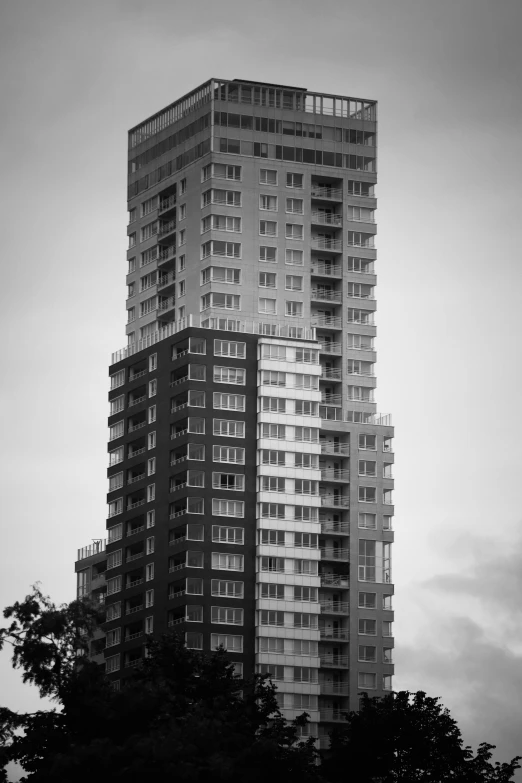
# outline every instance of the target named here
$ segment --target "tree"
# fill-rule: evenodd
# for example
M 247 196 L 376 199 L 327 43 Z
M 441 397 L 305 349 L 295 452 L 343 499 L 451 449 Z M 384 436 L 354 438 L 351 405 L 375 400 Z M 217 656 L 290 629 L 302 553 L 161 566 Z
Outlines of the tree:
M 13 645 L 13 665 L 23 669 L 23 678 L 57 703 L 57 709 L 41 710 L 32 714 L 17 714 L 6 708 L 0 708 L 0 769 L 13 760 L 21 764 L 26 773 L 21 782 L 92 783 L 92 779 L 147 783 L 218 781 L 259 783 L 263 780 L 314 783 L 321 781 L 313 739 L 301 741 L 297 730 L 308 722 L 306 714 L 288 724 L 278 709 L 274 686 L 258 675 L 248 682 L 236 677 L 223 649 L 207 655 L 186 648 L 178 636 L 168 636 L 148 643 L 148 656 L 126 681 L 121 691 L 113 691 L 100 667 L 87 659 L 87 642 L 100 619 L 98 609 L 80 601 L 58 608 L 36 588 L 25 600 L 5 609 L 4 616 L 13 620 L 8 627 L 0 630 L 0 643 Z
M 482 742 L 475 756 L 469 747 L 464 747 L 460 730 L 448 710 L 443 708 L 438 698 L 432 698 L 420 691 L 414 694 L 403 691 L 389 694 L 382 698 L 370 698 L 363 693 L 360 712 L 351 712 L 346 715 L 347 725 L 332 732 L 330 749 L 325 756 L 321 770 L 330 783 L 345 783 L 348 770 L 356 771 L 357 783 L 442 783 L 449 781 L 461 783 L 506 783 L 512 779 L 521 757 L 517 757 L 507 764 L 490 764 L 492 746 Z

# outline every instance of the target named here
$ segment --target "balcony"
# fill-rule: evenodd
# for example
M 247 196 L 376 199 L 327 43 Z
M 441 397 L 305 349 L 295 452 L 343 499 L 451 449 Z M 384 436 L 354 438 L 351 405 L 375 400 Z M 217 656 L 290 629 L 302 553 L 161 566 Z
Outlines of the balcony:
M 137 482 L 145 478 L 146 473 L 141 473 L 137 475 L 129 477 L 127 480 L 127 484 L 132 484 Z
M 324 654 L 320 656 L 320 666 L 326 668 L 348 668 L 349 664 L 349 655 L 342 655 Z
M 311 237 L 311 249 L 325 252 L 338 253 L 342 253 L 343 247 L 342 239 Z
M 342 342 L 337 342 L 325 341 L 323 342 L 319 341 L 319 349 L 321 353 L 336 355 L 342 355 Z
M 322 507 L 349 508 L 349 496 L 345 495 L 340 495 L 323 492 L 320 492 L 321 504 Z
M 145 420 L 134 424 L 129 424 L 128 431 L 129 433 L 135 431 L 144 427 L 148 424 Z
M 173 244 L 161 250 L 158 256 L 157 261 L 157 265 L 158 269 L 163 268 L 167 268 L 171 267 L 174 268 L 176 259 L 176 248 L 174 244 Z
M 349 523 L 341 523 L 329 521 L 321 521 L 321 533 L 328 534 L 346 536 L 350 534 L 350 528 Z
M 168 289 L 174 288 L 176 278 L 175 271 L 172 271 L 162 275 L 158 278 L 157 289 L 158 292 L 161 291 L 165 292 Z
M 171 320 L 174 316 L 175 300 L 174 296 L 170 296 L 159 302 L 157 310 L 157 315 L 158 319 Z
M 144 609 L 144 605 L 142 604 L 138 604 L 140 605 L 131 606 L 127 607 L 125 613 L 127 615 L 133 614 Z
M 320 186 L 312 186 L 311 192 L 311 196 L 313 199 L 317 199 L 333 201 L 343 201 L 343 196 L 342 189 L 340 188 Z
M 321 454 L 350 455 L 350 444 L 327 440 L 320 440 L 321 448 Z
M 342 215 L 328 212 L 318 211 L 312 211 L 311 218 L 312 224 L 335 226 L 339 227 L 342 226 Z
M 161 223 L 160 224 L 157 235 L 158 242 L 163 241 L 168 241 L 176 231 L 176 219 L 172 219 Z
M 324 627 L 319 629 L 320 631 L 320 640 L 341 641 L 348 641 L 349 637 L 349 633 L 348 629 L 336 628 L 328 628 Z
M 323 468 L 321 471 L 321 480 L 326 481 L 330 481 L 349 482 L 350 478 L 350 471 L 348 468 L 344 469 L 327 468 Z
M 128 455 L 127 455 L 129 460 L 130 459 L 146 452 L 146 447 L 142 447 L 137 449 L 133 451 L 129 450 Z
M 342 406 L 342 394 L 322 394 L 321 399 L 321 404 L 326 405 Z
M 340 587 L 349 588 L 349 578 L 347 574 L 336 574 L 324 573 L 320 574 L 321 584 L 323 586 Z
M 336 291 L 324 288 L 313 288 L 311 291 L 311 299 L 317 301 L 324 301 L 342 303 L 342 291 Z
M 319 711 L 320 717 L 320 722 L 345 722 L 345 715 L 348 711 L 341 712 L 340 710 L 328 709 L 322 709 Z
M 161 200 L 159 206 L 159 210 L 158 214 L 163 216 L 168 213 L 174 210 L 176 206 L 176 199 L 177 201 L 175 194 Z
M 323 263 L 325 262 L 316 262 L 312 260 L 311 267 L 311 275 L 322 277 L 333 278 L 342 278 L 342 265 Z
M 329 368 L 322 366 L 320 380 L 335 380 L 342 381 L 342 368 Z
M 321 614 L 341 615 L 345 615 L 349 613 L 349 602 L 327 601 L 321 601 L 320 604 Z
M 322 560 L 330 560 L 342 562 L 349 562 L 349 548 L 333 547 L 320 547 L 321 557 Z

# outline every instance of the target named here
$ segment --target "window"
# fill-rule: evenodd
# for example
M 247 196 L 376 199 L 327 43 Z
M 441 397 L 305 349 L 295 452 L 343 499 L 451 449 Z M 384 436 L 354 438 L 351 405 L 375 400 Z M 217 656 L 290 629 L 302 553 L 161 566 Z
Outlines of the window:
M 294 601 L 311 602 L 317 602 L 318 598 L 318 593 L 317 588 L 313 587 L 294 586 Z
M 217 579 L 211 579 L 211 595 L 214 597 L 222 597 L 242 599 L 244 594 L 244 582 L 240 581 L 232 581 Z
M 376 679 L 377 675 L 374 673 L 370 673 L 358 672 L 358 687 L 364 689 L 373 690 L 371 689 L 376 689 Z
M 263 529 L 261 532 L 261 544 L 273 546 L 285 546 L 285 532 L 277 530 L 267 530 Z
M 390 637 L 393 636 L 393 623 L 390 621 L 383 621 L 382 624 L 382 635 L 386 637 Z
M 134 273 L 136 269 L 136 257 L 133 257 L 128 260 L 128 274 Z
M 201 254 L 202 260 L 210 256 L 220 256 L 230 258 L 241 258 L 241 243 L 231 242 L 227 242 L 219 240 L 211 240 L 204 243 L 201 247 L 202 251 Z
M 245 482 L 245 474 L 226 473 L 214 472 L 212 475 L 212 485 L 214 489 L 219 489 L 244 492 Z
M 276 314 L 276 299 L 266 298 L 260 297 L 258 307 L 260 313 L 269 314 Z
M 240 310 L 240 295 L 227 294 L 215 292 L 211 292 L 201 297 L 201 310 L 203 311 L 211 307 L 223 309 Z
M 304 260 L 303 251 L 301 250 L 286 249 L 285 254 L 285 263 L 289 265 L 304 266 Z
M 366 325 L 373 325 L 374 322 L 373 319 L 374 316 L 372 311 L 368 311 L 351 308 L 348 308 L 348 322 Z
M 178 285 L 178 297 L 181 297 L 185 296 L 186 292 L 186 282 L 185 280 L 181 280 Z
M 185 645 L 187 649 L 192 649 L 203 650 L 203 634 L 196 632 L 188 632 L 188 630 L 185 634 Z
M 295 532 L 294 535 L 294 546 L 297 548 L 317 548 L 318 544 L 318 538 L 317 534 L 311 533 L 305 533 Z
M 202 208 L 210 204 L 225 204 L 228 206 L 237 207 L 241 207 L 241 192 L 230 190 L 217 189 L 213 188 L 204 192 L 202 196 Z
M 105 671 L 107 674 L 115 672 L 120 669 L 120 654 L 108 657 L 105 660 Z
M 287 198 L 286 201 L 286 212 L 296 214 L 303 214 L 304 210 L 303 205 L 303 199 Z
M 285 280 L 285 289 L 293 291 L 303 291 L 303 277 L 299 276 L 291 275 L 286 275 Z
M 147 555 L 155 553 L 154 552 L 154 548 L 155 550 L 154 544 L 155 540 L 154 537 L 150 537 L 146 539 L 146 553 Z
M 294 456 L 295 463 L 295 467 L 306 469 L 315 469 L 319 468 L 319 455 L 309 454 L 302 453 L 296 452 Z M 312 405 L 316 405 L 316 403 L 312 403 Z
M 116 398 L 115 398 L 110 401 L 110 416 L 114 415 L 120 412 L 124 409 L 124 405 L 125 395 L 122 395 Z
M 127 310 L 127 323 L 130 323 L 135 320 L 136 316 L 136 307 L 132 307 Z M 142 305 L 143 307 L 143 302 Z
M 363 502 L 376 503 L 376 488 L 372 487 L 360 486 L 359 489 L 359 497 L 358 495 L 359 502 Z
M 155 474 L 156 470 L 156 459 L 157 458 L 153 457 L 148 459 L 147 464 L 147 475 L 151 475 Z
M 205 447 L 203 444 L 189 443 L 187 445 L 187 459 L 192 460 L 204 461 L 205 457 Z
M 125 383 L 125 370 L 121 370 L 116 373 L 110 376 L 110 382 L 111 380 L 110 386 L 111 390 L 115 389 L 119 387 Z
M 377 648 L 374 646 L 362 645 L 358 645 L 358 660 L 362 662 L 368 662 L 373 663 L 377 662 Z
M 237 269 L 220 267 L 209 267 L 201 271 L 201 286 L 211 282 L 216 282 L 224 284 L 240 284 L 241 280 L 241 270 Z
M 376 620 L 372 619 L 359 619 L 358 633 L 361 635 L 370 635 L 375 636 L 377 632 L 376 629 Z
M 122 563 L 122 550 L 120 549 L 110 553 L 107 557 L 107 570 L 120 566 Z
M 263 385 L 278 386 L 282 387 L 286 386 L 286 373 L 277 371 L 267 370 L 263 370 L 261 380 Z
M 184 179 L 180 180 L 179 187 L 179 191 L 180 195 L 182 195 L 186 193 L 187 189 L 187 178 L 182 178 Z
M 313 416 L 318 416 L 318 403 L 300 400 L 295 400 L 295 411 L 296 415 Z
M 212 501 L 212 514 L 216 516 L 227 516 L 243 518 L 244 516 L 244 501 L 229 500 L 225 500 L 213 498 Z
M 198 407 L 202 408 L 206 407 L 206 392 L 199 390 L 188 390 L 188 406 L 193 407 Z
M 107 595 L 111 595 L 121 591 L 122 583 L 122 579 L 121 575 L 107 580 Z
M 211 606 L 211 623 L 216 624 L 222 624 L 243 625 L 243 608 L 223 607 Z
M 213 397 L 213 406 L 215 409 L 245 411 L 246 398 L 245 395 L 222 393 L 214 392 Z
M 376 582 L 376 541 L 372 540 L 359 539 L 358 562 L 358 579 L 361 581 L 365 581 Z
M 135 247 L 136 243 L 136 232 L 132 233 L 131 233 L 128 238 L 129 242 L 129 246 L 128 244 L 129 249 Z
M 266 652 L 276 654 L 284 654 L 284 639 L 275 637 L 259 637 L 259 652 Z
M 261 220 L 259 226 L 259 231 L 260 235 L 267 236 L 277 236 L 277 221 L 269 221 Z
M 276 288 L 276 274 L 267 272 L 259 272 L 259 286 L 266 288 Z
M 186 256 L 184 255 L 180 255 L 179 260 L 179 272 L 181 272 L 185 271 L 186 265 Z
M 201 470 L 187 469 L 187 475 L 186 482 L 187 486 L 196 487 L 205 487 L 205 472 Z
M 267 492 L 285 492 L 285 478 L 279 477 L 261 476 L 261 490 Z
M 186 580 L 186 593 L 192 595 L 203 595 L 203 579 L 195 577 L 188 577 Z
M 286 186 L 299 189 L 303 189 L 303 174 L 287 172 L 286 179 Z
M 267 503 L 261 503 L 261 514 L 262 518 L 277 519 L 285 519 L 285 504 Z
M 243 448 L 224 446 L 219 446 L 213 445 L 213 461 L 215 462 L 239 464 L 245 464 L 245 449 Z
M 146 608 L 151 608 L 154 604 L 154 591 L 155 590 L 151 589 L 145 592 L 145 604 Z
M 146 517 L 146 525 L 147 529 L 151 528 L 155 526 L 155 509 L 148 511 Z
M 359 528 L 370 529 L 376 529 L 377 525 L 376 524 L 376 514 L 372 513 L 359 513 L 358 526 Z
M 149 355 L 149 363 L 148 361 L 149 367 L 149 372 L 151 372 L 157 369 L 157 353 L 156 353 Z
M 285 594 L 284 585 L 280 584 L 271 584 L 261 583 L 261 598 L 268 598 L 278 600 L 284 600 Z
M 286 413 L 286 399 L 282 398 L 272 397 L 262 397 L 262 410 L 266 412 L 282 413 Z M 284 452 L 281 452 L 282 456 L 282 464 L 284 464 Z M 279 452 L 274 452 L 275 455 Z
M 204 233 L 209 230 L 215 230 L 241 233 L 241 218 L 239 217 L 216 214 L 212 214 L 203 218 L 201 222 L 201 233 Z
M 159 224 L 157 220 L 147 224 L 141 228 L 141 242 L 148 240 L 158 232 Z
M 358 604 L 359 608 L 376 609 L 376 600 L 377 598 L 376 593 L 363 592 L 359 592 L 358 597 Z
M 294 573 L 304 575 L 318 575 L 318 565 L 317 561 L 300 559 L 298 560 L 294 560 Z
M 240 527 L 232 527 L 217 525 L 212 525 L 212 542 L 226 543 L 240 545 L 244 545 L 244 528 Z
M 264 262 L 273 263 L 277 263 L 277 250 L 275 247 L 261 246 L 260 251 L 259 260 Z
M 146 489 L 147 495 L 147 502 L 151 502 L 155 500 L 155 484 L 152 484 L 147 486 L 147 491 Z
M 225 570 L 244 571 L 244 556 L 240 554 L 234 554 L 218 552 L 212 552 L 212 569 L 217 570 Z
M 121 617 L 121 601 L 116 602 L 107 606 L 106 622 L 112 621 Z
M 153 405 L 148 408 L 148 424 L 152 423 L 156 421 L 156 416 L 157 410 L 156 405 Z
M 194 434 L 205 434 L 205 419 L 201 417 L 189 416 L 187 424 L 187 432 Z M 175 425 L 171 425 L 171 432 L 174 433 L 175 431 Z
M 213 379 L 215 383 L 223 383 L 239 385 L 245 385 L 246 381 L 246 369 L 241 368 L 218 366 L 214 365 L 213 372 Z
M 259 198 L 259 206 L 260 210 L 277 211 L 278 206 L 277 205 L 277 196 L 273 195 L 267 195 L 261 194 Z
M 225 356 L 235 358 L 245 358 L 246 354 L 246 343 L 242 342 L 238 342 L 221 340 L 214 340 L 214 354 L 217 356 Z
M 260 625 L 284 626 L 284 612 L 280 611 L 262 610 L 260 612 Z
M 277 170 L 261 169 L 260 172 L 260 178 L 259 180 L 260 184 L 274 185 L 275 187 L 277 184 Z
M 150 563 L 146 565 L 145 569 L 145 573 L 146 581 L 150 581 L 154 579 L 154 563 Z
M 303 313 L 303 306 L 302 302 L 295 301 L 291 301 L 287 300 L 285 303 L 285 315 L 293 317 L 302 317 Z
M 123 498 L 119 498 L 112 501 L 108 503 L 108 517 L 110 518 L 114 516 L 122 513 L 123 509 Z
M 294 384 L 295 388 L 302 389 L 318 390 L 319 386 L 319 380 L 318 376 L 303 374 L 296 373 L 294 377 Z
M 243 421 L 231 420 L 213 419 L 213 434 L 221 436 L 243 438 L 245 437 L 244 430 L 245 423 Z
M 303 225 L 301 224 L 287 223 L 285 227 L 285 237 L 288 239 L 299 240 L 303 240 Z
M 376 477 L 377 473 L 376 472 L 376 462 L 374 461 L 363 460 L 359 460 L 359 476 L 365 476 Z
M 382 524 L 383 530 L 392 530 L 393 528 L 392 522 L 393 518 L 392 516 L 388 515 L 383 515 L 383 520 Z
M 286 439 L 286 429 L 285 425 L 274 424 L 268 423 L 261 423 L 261 437 L 269 439 Z
M 211 633 L 211 647 L 214 649 L 221 646 L 226 650 L 230 652 L 243 653 L 243 636 Z
M 112 543 L 122 539 L 123 534 L 122 527 L 122 523 L 120 523 L 108 529 L 108 543 Z

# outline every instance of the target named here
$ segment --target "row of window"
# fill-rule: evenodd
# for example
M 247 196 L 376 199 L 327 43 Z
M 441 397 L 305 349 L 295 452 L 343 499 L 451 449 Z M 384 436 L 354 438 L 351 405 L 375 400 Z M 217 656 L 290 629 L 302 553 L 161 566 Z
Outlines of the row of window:
M 288 121 L 282 121 L 277 119 L 227 112 L 214 111 L 214 125 L 252 131 L 326 140 L 357 145 L 375 146 L 376 136 L 374 131 L 345 128 L 319 124 Z
M 312 148 L 296 146 L 285 146 L 268 143 L 262 143 L 224 137 L 215 139 L 215 145 L 219 152 L 244 156 L 310 164 L 328 166 L 372 173 L 376 173 L 376 160 L 375 156 L 347 154 Z

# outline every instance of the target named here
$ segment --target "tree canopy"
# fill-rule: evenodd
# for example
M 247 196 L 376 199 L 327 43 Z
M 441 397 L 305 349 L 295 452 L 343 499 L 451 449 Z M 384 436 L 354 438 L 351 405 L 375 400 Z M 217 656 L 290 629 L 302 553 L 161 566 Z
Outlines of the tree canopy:
M 22 715 L 0 706 L 0 781 L 7 781 L 5 767 L 13 760 L 25 769 L 19 783 L 92 783 L 92 779 L 146 783 L 262 783 L 344 783 L 351 778 L 356 783 L 508 783 L 518 768 L 519 756 L 506 764 L 491 763 L 492 746 L 483 742 L 475 755 L 463 742 L 457 723 L 434 697 L 404 691 L 373 699 L 363 694 L 359 711 L 347 713 L 345 722 L 331 734 L 331 749 L 318 754 L 313 737 L 302 739 L 299 728 L 309 723 L 306 713 L 291 723 L 286 721 L 278 708 L 275 685 L 259 674 L 248 680 L 238 678 L 223 649 L 207 655 L 186 648 L 180 636 L 170 635 L 148 642 L 148 655 L 119 690 L 113 690 L 101 666 L 88 659 L 88 642 L 103 618 L 99 609 L 82 600 L 58 607 L 36 587 L 26 598 L 3 611 L 10 623 L 0 631 L 0 647 L 11 644 L 13 667 L 22 669 L 24 681 L 32 683 L 57 706 Z

